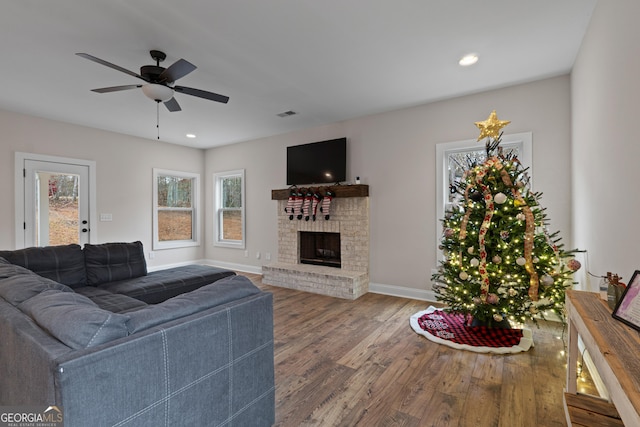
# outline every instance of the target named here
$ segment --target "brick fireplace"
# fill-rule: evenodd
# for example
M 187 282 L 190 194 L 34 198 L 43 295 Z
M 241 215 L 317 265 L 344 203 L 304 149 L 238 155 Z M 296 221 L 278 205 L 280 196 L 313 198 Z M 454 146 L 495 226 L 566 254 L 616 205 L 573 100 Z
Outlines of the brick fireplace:
M 283 287 L 349 299 L 355 299 L 368 292 L 369 280 L 369 207 L 368 186 L 363 185 L 333 187 L 336 195 L 331 204 L 330 220 L 326 220 L 319 212 L 316 221 L 308 221 L 295 219 L 291 220 L 285 210 L 289 190 L 272 190 L 272 199 L 278 200 L 278 261 L 262 267 L 263 283 Z M 301 246 L 305 239 L 314 240 L 312 250 L 309 242 Z M 318 239 L 322 239 L 321 243 L 316 244 Z

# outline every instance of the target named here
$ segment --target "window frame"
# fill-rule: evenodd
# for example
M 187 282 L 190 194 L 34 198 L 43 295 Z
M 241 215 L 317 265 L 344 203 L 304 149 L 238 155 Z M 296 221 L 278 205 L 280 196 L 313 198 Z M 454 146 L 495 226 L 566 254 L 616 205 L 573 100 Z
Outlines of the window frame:
M 228 171 L 214 173 L 213 177 L 214 191 L 214 246 L 221 247 L 241 249 L 246 249 L 246 222 L 245 199 L 246 188 L 245 185 L 245 169 L 237 169 Z M 231 178 L 238 177 L 241 179 L 241 208 L 227 208 L 223 207 L 222 181 L 227 178 Z M 230 240 L 222 238 L 223 232 L 221 221 L 221 217 L 222 213 L 228 211 L 240 211 L 241 215 L 241 220 L 242 240 Z
M 435 222 L 436 232 L 435 236 L 440 236 L 442 232 L 442 220 L 444 217 L 448 202 L 449 187 L 448 158 L 450 154 L 471 151 L 485 150 L 485 139 L 478 141 L 474 139 L 468 140 L 443 143 L 436 144 L 436 213 L 437 213 Z M 529 186 L 533 190 L 533 177 L 532 136 L 532 132 L 526 132 L 506 135 L 502 135 L 501 146 L 505 148 L 518 148 L 519 151 L 518 158 L 524 169 L 528 168 L 527 173 L 529 177 Z M 436 252 L 440 261 L 444 259 L 442 252 L 439 248 L 440 242 L 440 238 L 436 238 Z
M 196 173 L 163 169 L 157 168 L 153 168 L 153 250 L 169 249 L 191 247 L 200 245 L 200 174 Z M 158 178 L 162 176 L 191 179 L 192 183 L 191 208 L 160 208 L 158 205 Z M 182 240 L 160 241 L 159 236 L 158 212 L 162 210 L 171 210 L 192 211 L 192 239 L 186 240 Z

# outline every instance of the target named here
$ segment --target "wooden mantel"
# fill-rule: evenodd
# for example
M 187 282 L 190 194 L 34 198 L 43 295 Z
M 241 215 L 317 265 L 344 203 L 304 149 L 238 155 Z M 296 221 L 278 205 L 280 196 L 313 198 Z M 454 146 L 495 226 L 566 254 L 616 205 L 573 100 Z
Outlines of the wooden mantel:
M 351 197 L 369 197 L 369 185 L 357 184 L 354 185 L 338 185 L 328 186 L 338 198 Z M 287 200 L 290 194 L 290 189 L 277 189 L 272 191 L 271 200 Z M 324 188 L 327 186 L 313 186 L 301 187 L 298 188 L 317 188 L 315 187 Z

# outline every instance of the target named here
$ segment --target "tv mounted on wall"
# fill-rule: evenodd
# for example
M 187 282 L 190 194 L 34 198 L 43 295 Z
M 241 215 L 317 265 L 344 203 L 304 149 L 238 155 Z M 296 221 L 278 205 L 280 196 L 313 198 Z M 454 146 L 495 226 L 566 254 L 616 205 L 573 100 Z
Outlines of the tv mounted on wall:
M 297 185 L 318 184 L 337 183 L 346 180 L 346 138 L 339 138 L 330 140 L 287 147 L 287 185 Z

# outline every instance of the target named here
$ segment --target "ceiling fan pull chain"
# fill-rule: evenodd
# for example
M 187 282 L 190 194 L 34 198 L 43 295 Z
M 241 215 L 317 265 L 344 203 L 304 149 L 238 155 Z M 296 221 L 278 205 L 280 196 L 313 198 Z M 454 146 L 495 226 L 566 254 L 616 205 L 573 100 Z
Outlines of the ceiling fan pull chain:
M 160 139 L 159 128 L 159 101 L 156 101 L 157 111 L 157 126 L 156 124 L 157 130 L 157 137 L 158 141 Z

